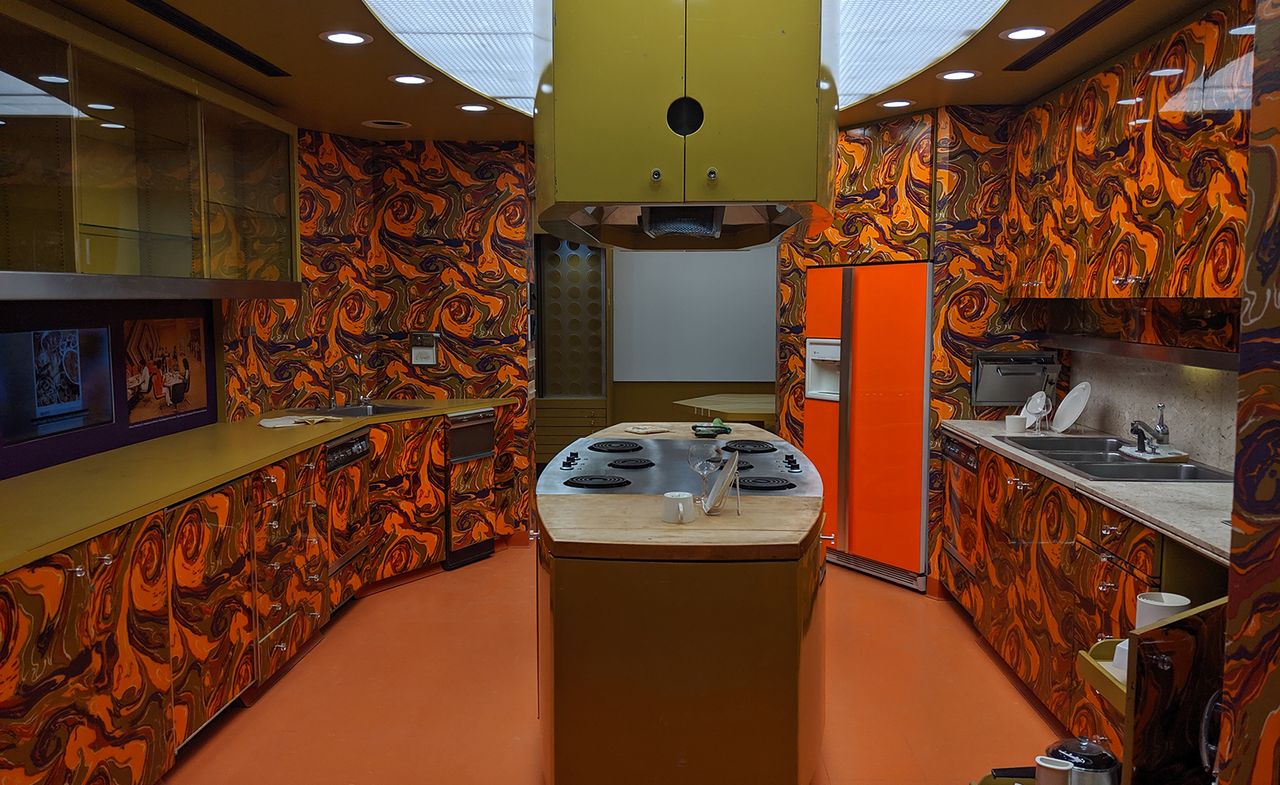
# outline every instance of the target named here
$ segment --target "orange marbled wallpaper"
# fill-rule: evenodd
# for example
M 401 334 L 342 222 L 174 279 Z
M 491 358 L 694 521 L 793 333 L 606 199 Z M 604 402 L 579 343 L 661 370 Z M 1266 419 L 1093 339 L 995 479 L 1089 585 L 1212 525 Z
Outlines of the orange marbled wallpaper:
M 365 388 L 377 398 L 516 397 L 519 401 L 495 463 L 496 493 L 518 506 L 511 514 L 517 526 L 526 522 L 532 435 L 529 406 L 528 286 L 531 251 L 529 224 L 532 163 L 525 143 L 376 142 L 304 130 L 299 139 L 302 293 L 301 301 L 228 301 L 225 307 L 228 411 L 234 420 L 272 409 L 323 403 L 327 395 L 327 372 L 334 375 L 341 400 L 349 400 Z M 440 332 L 440 366 L 419 369 L 408 362 L 408 333 L 419 330 Z M 354 356 L 360 352 L 365 358 L 365 382 L 359 380 Z

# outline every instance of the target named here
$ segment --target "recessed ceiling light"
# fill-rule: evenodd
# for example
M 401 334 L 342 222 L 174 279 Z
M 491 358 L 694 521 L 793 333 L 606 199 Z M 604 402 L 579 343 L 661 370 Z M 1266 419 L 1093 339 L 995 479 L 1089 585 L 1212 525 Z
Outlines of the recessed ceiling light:
M 1256 31 L 1256 24 L 1250 23 L 1233 28 L 1228 31 L 1230 34 L 1240 36 L 1255 35 Z
M 401 74 L 388 77 L 393 82 L 404 85 L 422 85 L 430 83 L 433 81 L 431 78 L 415 74 Z
M 399 120 L 383 120 L 367 120 L 362 122 L 362 126 L 380 129 L 402 129 L 411 127 L 411 123 Z
M 456 107 L 464 112 L 481 113 L 490 111 L 492 107 L 484 104 L 463 104 Z
M 1000 37 L 1006 40 L 1017 41 L 1022 41 L 1038 39 L 1046 36 L 1052 32 L 1051 28 L 1032 26 L 1010 29 L 1000 33 Z
M 1117 105 L 1129 106 L 1133 106 L 1139 104 L 1144 100 L 1140 97 L 1121 99 L 1117 101 Z
M 904 108 L 912 105 L 916 102 L 909 100 L 902 99 L 898 100 L 892 100 L 881 102 L 879 105 L 884 108 L 888 108 L 892 109 L 897 108 Z
M 6 124 L 7 123 L 3 120 L 0 120 L 0 126 L 2 126 Z
M 1151 71 L 1149 76 L 1160 77 L 1170 77 L 1180 75 L 1184 73 L 1184 69 L 1173 67 L 1168 68 L 1162 68 Z
M 980 72 L 973 70 L 956 70 L 938 74 L 938 78 L 949 81 L 961 81 L 971 79 L 980 75 Z
M 68 84 L 70 80 L 64 76 L 56 75 L 41 75 L 36 78 L 42 82 L 52 84 Z
M 100 127 L 106 129 L 123 129 L 127 127 L 119 123 L 105 122 L 100 124 Z
M 86 107 L 93 110 L 104 111 L 111 111 L 117 108 L 113 105 L 105 103 L 90 103 L 86 105 Z
M 348 31 L 331 31 L 321 34 L 321 38 L 332 43 L 351 46 L 364 44 L 372 41 L 372 36 L 363 33 Z

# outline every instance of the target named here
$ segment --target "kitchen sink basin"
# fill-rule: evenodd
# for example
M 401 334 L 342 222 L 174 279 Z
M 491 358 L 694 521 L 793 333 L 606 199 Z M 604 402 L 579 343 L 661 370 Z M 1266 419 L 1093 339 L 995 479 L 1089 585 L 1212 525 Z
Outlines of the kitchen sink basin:
M 1111 453 L 1116 452 L 1126 443 L 1115 437 L 1102 437 L 1024 436 L 1005 437 L 1005 441 L 1032 452 L 1102 452 Z
M 1093 478 L 1109 480 L 1152 481 L 1230 482 L 1233 478 L 1231 474 L 1194 463 L 1140 463 L 1131 461 L 1123 463 L 1067 463 L 1068 466 Z
M 371 403 L 336 407 L 308 408 L 304 407 L 286 410 L 292 414 L 306 414 L 320 416 L 343 417 L 360 417 L 399 413 L 413 411 L 422 408 L 419 404 L 399 404 Z
M 1128 462 L 1132 460 L 1118 452 L 1081 452 L 1051 451 L 1037 453 L 1043 458 L 1050 460 L 1068 463 L 1117 463 Z

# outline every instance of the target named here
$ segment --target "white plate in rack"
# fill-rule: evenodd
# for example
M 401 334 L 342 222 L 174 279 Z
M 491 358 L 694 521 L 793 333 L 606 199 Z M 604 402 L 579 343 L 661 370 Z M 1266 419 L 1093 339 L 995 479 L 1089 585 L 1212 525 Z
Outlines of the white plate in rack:
M 1091 392 L 1091 384 L 1086 381 L 1078 384 L 1070 391 L 1059 406 L 1056 413 L 1053 417 L 1050 426 L 1053 431 L 1061 433 L 1070 428 L 1078 419 L 1088 404 Z

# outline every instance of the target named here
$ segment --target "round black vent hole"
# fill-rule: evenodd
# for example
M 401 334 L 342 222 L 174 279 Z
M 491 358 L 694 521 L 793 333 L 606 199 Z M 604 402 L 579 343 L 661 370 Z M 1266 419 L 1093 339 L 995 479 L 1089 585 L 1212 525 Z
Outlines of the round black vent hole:
M 676 133 L 682 136 L 687 136 L 700 129 L 704 121 L 704 112 L 700 103 L 692 98 L 687 96 L 676 99 L 670 106 L 667 113 L 668 126 Z

